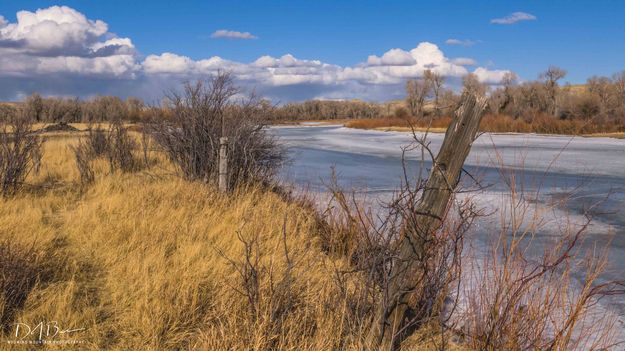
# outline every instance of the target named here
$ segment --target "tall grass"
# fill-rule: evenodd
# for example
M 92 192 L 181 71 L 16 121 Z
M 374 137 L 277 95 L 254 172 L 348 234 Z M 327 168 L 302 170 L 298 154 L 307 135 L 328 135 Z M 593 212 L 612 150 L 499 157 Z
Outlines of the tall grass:
M 625 131 L 625 125 L 614 123 L 602 123 L 595 121 L 573 120 L 561 120 L 545 114 L 538 114 L 528 118 L 515 118 L 505 115 L 487 115 L 483 117 L 480 126 L 480 131 L 486 132 L 503 133 L 528 133 L 573 135 L 603 133 L 616 133 Z M 446 129 L 452 121 L 449 117 L 429 118 L 423 118 L 419 119 L 410 117 L 404 118 L 392 116 L 378 118 L 349 120 L 345 124 L 346 127 L 361 129 L 405 128 L 408 129 L 412 126 L 416 128 L 430 128 L 435 131 L 438 129 Z
M 79 349 L 152 350 L 189 349 L 225 350 L 307 350 L 358 349 L 372 307 L 359 282 L 359 275 L 352 273 L 349 262 L 341 257 L 324 254 L 317 233 L 320 229 L 319 220 L 309 210 L 276 194 L 255 187 L 225 197 L 202 183 L 186 181 L 171 175 L 176 168 L 161 156 L 157 167 L 132 173 L 109 172 L 106 159 L 94 162 L 95 181 L 85 190 L 78 186 L 80 176 L 74 165 L 73 152 L 68 146 L 78 143 L 78 137 L 56 137 L 46 141 L 41 173 L 27 179 L 34 185 L 53 180 L 60 185 L 37 192 L 24 192 L 0 201 L 0 254 L 0 312 L 7 328 L 0 336 L 3 349 L 40 349 L 37 345 L 13 345 L 6 342 L 14 339 L 15 323 L 37 324 L 56 321 L 62 329 L 85 329 L 53 338 L 77 341 Z M 417 349 L 422 349 L 425 342 L 416 340 Z M 38 339 L 31 334 L 26 340 Z
M 95 178 L 88 187 L 79 187 L 80 177 L 70 145 L 77 145 L 79 137 L 66 135 L 48 139 L 44 145 L 41 171 L 26 179 L 32 185 L 55 184 L 0 200 L 0 310 L 3 329 L 0 333 L 1 350 L 40 349 L 39 345 L 8 344 L 14 339 L 16 324 L 58 323 L 59 328 L 80 330 L 49 338 L 80 342 L 76 349 L 95 350 L 187 350 L 361 350 L 381 292 L 375 282 L 383 270 L 381 265 L 374 278 L 370 276 L 375 262 L 366 262 L 366 253 L 385 248 L 361 234 L 378 230 L 377 222 L 339 216 L 325 222 L 311 207 L 257 187 L 250 187 L 227 196 L 199 181 L 186 181 L 174 175 L 177 168 L 163 154 L 153 158 L 154 167 L 133 172 L 110 172 L 108 162 L 102 158 L 91 161 Z M 506 326 L 490 329 L 502 340 L 512 340 L 514 326 L 526 326 L 533 321 L 514 313 L 509 323 L 493 324 L 491 290 L 475 289 L 473 314 L 463 315 L 465 339 L 462 346 L 452 343 L 456 329 L 432 323 L 423 326 L 401 345 L 404 350 L 430 350 L 497 349 L 479 333 L 487 326 Z M 508 299 L 515 312 L 522 305 Z M 551 283 L 565 282 L 567 276 L 560 276 Z M 39 335 L 28 335 L 24 340 L 37 340 Z M 562 350 L 571 344 L 563 344 L 552 349 Z M 483 288 L 511 286 L 485 284 Z M 544 285 L 532 284 L 530 292 Z M 525 294 L 522 301 L 537 295 Z

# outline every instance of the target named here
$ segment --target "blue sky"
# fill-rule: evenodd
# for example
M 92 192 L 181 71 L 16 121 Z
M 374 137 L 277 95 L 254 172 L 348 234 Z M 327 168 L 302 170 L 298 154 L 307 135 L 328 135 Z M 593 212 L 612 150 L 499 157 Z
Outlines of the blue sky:
M 434 2 L 400 1 L 272 1 L 154 1 L 146 2 L 109 0 L 105 1 L 1 1 L 0 13 L 8 24 L 15 23 L 18 10 L 34 11 L 56 5 L 66 6 L 82 14 L 89 20 L 100 20 L 108 24 L 108 31 L 101 40 L 114 36 L 131 39 L 134 59 L 139 66 L 148 56 L 170 53 L 197 61 L 217 56 L 228 61 L 249 64 L 265 54 L 277 59 L 288 53 L 300 60 L 313 60 L 342 67 L 354 67 L 367 61 L 369 55 L 381 56 L 390 49 L 398 48 L 408 52 L 424 42 L 433 43 L 447 59 L 470 58 L 476 63 L 465 67 L 469 73 L 479 67 L 492 71 L 511 70 L 524 80 L 534 79 L 549 65 L 557 65 L 569 71 L 566 81 L 582 84 L 591 75 L 608 75 L 625 69 L 625 1 L 438 1 Z M 385 99 L 373 85 L 394 84 L 396 90 L 398 82 L 379 79 L 337 87 L 334 81 L 320 78 L 311 82 L 280 83 L 265 90 L 270 94 L 282 95 L 290 85 L 298 93 L 293 96 L 277 96 L 282 100 L 324 97 L 323 85 L 333 85 L 326 95 L 341 98 L 341 88 L 352 92 L 343 94 L 346 98 L 357 97 L 359 92 L 369 99 Z M 130 94 L 133 79 L 141 83 L 141 94 L 151 95 L 155 90 L 146 87 L 146 69 L 129 77 L 118 78 L 112 84 L 122 84 L 120 95 Z M 32 84 L 22 84 L 13 94 L 9 88 L 0 88 L 0 97 L 20 96 L 38 87 L 45 77 L 32 77 Z M 210 37 L 217 30 L 248 32 L 257 39 L 227 39 Z M 509 24 L 494 24 L 491 20 L 508 16 L 515 12 L 523 12 L 536 18 Z M 71 78 L 46 70 L 47 77 L 66 84 Z M 472 45 L 447 45 L 447 39 L 470 41 Z M 106 73 L 88 77 L 101 83 L 107 80 Z M 252 79 L 254 86 L 265 86 L 261 75 Z M 158 82 L 162 82 L 164 73 L 169 74 L 167 81 L 175 80 L 171 73 L 160 70 Z M 73 90 L 60 87 L 58 94 L 71 94 Z M 85 89 L 89 93 L 97 93 L 97 89 Z M 311 91 L 310 97 L 305 92 L 307 85 Z M 15 76 L 15 71 L 4 76 Z M 32 49 L 27 55 L 34 56 Z M 46 87 L 51 95 L 55 92 Z

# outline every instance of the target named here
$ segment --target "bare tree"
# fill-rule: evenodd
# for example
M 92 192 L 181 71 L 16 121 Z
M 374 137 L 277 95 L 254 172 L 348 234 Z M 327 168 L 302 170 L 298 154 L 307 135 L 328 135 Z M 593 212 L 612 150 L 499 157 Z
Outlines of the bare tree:
M 430 81 L 432 86 L 432 91 L 434 99 L 434 111 L 436 116 L 440 116 L 440 97 L 445 79 L 441 74 L 432 71 L 428 69 L 424 73 L 424 79 Z
M 555 116 L 559 115 L 558 114 L 558 96 L 559 88 L 558 81 L 565 77 L 567 72 L 559 67 L 554 66 L 550 66 L 546 71 L 540 74 L 540 78 L 543 79 L 545 87 L 551 102 L 551 109 L 550 113 Z
M 39 122 L 43 119 L 43 115 L 44 107 L 43 99 L 38 93 L 34 93 L 28 97 L 25 102 L 25 114 L 34 120 L 34 121 Z
M 432 84 L 431 80 L 425 77 L 421 79 L 416 79 L 408 80 L 406 84 L 406 90 L 407 94 L 406 101 L 409 111 L 412 116 L 419 117 L 423 117 L 423 111 L 426 97 L 429 95 L 432 89 Z
M 479 96 L 485 96 L 487 90 L 487 86 L 479 81 L 479 78 L 474 73 L 470 73 L 466 75 L 462 78 L 463 86 L 463 91 L 466 93 L 473 94 Z
M 600 114 L 607 114 L 611 106 L 615 91 L 611 80 L 607 77 L 603 77 L 593 76 L 587 80 L 587 86 L 590 93 L 595 95 L 599 99 L 600 105 Z
M 491 97 L 491 107 L 495 113 L 499 114 L 503 111 L 509 106 L 513 104 L 514 96 L 514 86 L 516 83 L 517 77 L 515 73 L 511 72 L 507 72 L 503 77 L 501 81 L 502 87 L 497 90 Z
M 617 94 L 619 98 L 620 99 L 625 100 L 625 71 L 623 71 L 613 75 L 613 80 Z

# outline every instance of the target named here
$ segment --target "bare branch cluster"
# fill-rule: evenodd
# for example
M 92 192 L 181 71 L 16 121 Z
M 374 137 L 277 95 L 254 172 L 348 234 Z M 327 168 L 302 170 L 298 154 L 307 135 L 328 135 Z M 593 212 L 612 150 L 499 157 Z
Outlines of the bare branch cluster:
M 38 169 L 42 155 L 42 141 L 40 137 L 33 132 L 30 120 L 21 115 L 11 118 L 3 124 L 0 133 L 0 192 L 4 197 L 13 195 L 23 186 L 27 176 L 33 171 Z
M 182 93 L 173 93 L 169 95 L 171 119 L 158 121 L 151 126 L 152 135 L 157 144 L 163 149 L 171 160 L 176 164 L 187 179 L 196 179 L 217 183 L 220 137 L 228 137 L 228 163 L 229 177 L 228 182 L 230 187 L 250 182 L 270 183 L 278 169 L 285 160 L 285 152 L 276 139 L 266 132 L 264 122 L 272 107 L 253 94 L 242 101 L 235 100 L 239 90 L 234 86 L 232 77 L 227 73 L 222 73 L 208 81 L 199 81 L 193 84 L 187 82 Z

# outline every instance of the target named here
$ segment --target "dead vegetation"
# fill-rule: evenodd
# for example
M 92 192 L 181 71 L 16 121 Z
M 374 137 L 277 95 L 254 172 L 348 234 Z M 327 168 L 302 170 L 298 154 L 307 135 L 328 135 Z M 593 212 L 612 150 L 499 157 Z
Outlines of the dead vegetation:
M 273 109 L 253 95 L 241 101 L 236 101 L 234 96 L 240 92 L 233 84 L 232 78 L 229 74 L 223 73 L 209 81 L 185 84 L 182 94 L 172 93 L 169 98 L 171 105 L 171 119 L 156 121 L 150 128 L 153 139 L 166 153 L 171 161 L 178 166 L 185 178 L 201 180 L 217 184 L 219 173 L 218 162 L 221 137 L 228 137 L 228 183 L 230 189 L 248 183 L 271 183 L 276 172 L 285 160 L 284 150 L 272 136 L 266 133 L 264 122 Z
M 597 308 L 598 301 L 607 296 L 625 293 L 623 281 L 607 281 L 601 278 L 607 263 L 607 253 L 595 247 L 584 251 L 580 247 L 592 218 L 590 208 L 586 222 L 579 224 L 569 221 L 559 229 L 562 233 L 539 249 L 536 256 L 530 249 L 544 219 L 515 187 L 511 186 L 508 205 L 499 211 L 501 226 L 485 254 L 466 258 L 465 236 L 474 230 L 473 224 L 486 214 L 462 191 L 456 188 L 457 176 L 453 176 L 435 186 L 438 173 L 436 164 L 445 164 L 445 173 L 455 167 L 444 161 L 446 154 L 458 157 L 459 151 L 450 152 L 443 146 L 437 158 L 429 151 L 426 137 L 414 135 L 414 146 L 405 148 L 404 152 L 421 151 L 435 163 L 428 179 L 419 176 L 414 180 L 407 174 L 402 187 L 384 208 L 374 213 L 362 204 L 354 194 L 348 195 L 333 184 L 330 189 L 334 197 L 328 209 L 330 230 L 322 231 L 323 245 L 332 253 L 346 256 L 364 280 L 365 294 L 374 301 L 373 321 L 363 341 L 366 350 L 394 350 L 418 340 L 428 330 L 436 335 L 432 343 L 436 349 L 447 349 L 453 342 L 478 350 L 566 350 L 615 349 L 619 344 L 615 336 L 616 316 L 607 316 Z M 449 192 L 447 201 L 431 194 L 442 191 Z M 515 184 L 514 173 L 506 173 L 508 184 Z M 582 274 L 581 287 L 573 276 L 577 274 Z
M 593 307 L 602 296 L 624 293 L 621 283 L 598 280 L 607 260 L 601 251 L 583 252 L 578 249 L 586 228 L 569 229 L 537 258 L 527 254 L 527 238 L 533 235 L 537 218 L 529 213 L 511 188 L 510 211 L 502 211 L 501 229 L 487 256 L 467 262 L 464 243 L 483 213 L 458 187 L 464 160 L 476 135 L 486 99 L 466 94 L 452 123 L 463 128 L 450 128 L 438 156 L 430 151 L 426 134 L 413 133 L 414 140 L 402 152 L 421 154 L 422 161 L 434 164 L 429 175 L 407 173 L 394 198 L 379 211 L 364 206 L 357 196 L 330 184 L 332 200 L 324 213 L 258 186 L 271 177 L 283 156 L 255 120 L 264 107 L 254 104 L 230 104 L 234 92 L 226 75 L 208 84 L 190 85 L 174 104 L 173 121 L 153 126 L 151 132 L 170 162 L 161 158 L 153 173 L 137 172 L 138 143 L 120 122 L 106 130 L 92 127 L 84 139 L 68 149 L 66 139 L 48 140 L 44 169 L 67 182 L 79 181 L 90 186 L 58 192 L 27 193 L 0 201 L 0 230 L 6 241 L 0 245 L 0 319 L 10 326 L 13 321 L 53 320 L 85 331 L 72 337 L 90 349 L 103 349 L 362 350 L 538 349 L 561 350 L 614 347 L 613 323 L 593 317 Z M 234 151 L 232 193 L 224 196 L 210 186 L 170 176 L 176 168 L 190 180 L 214 182 L 216 156 L 211 145 L 227 132 Z M 586 274 L 579 290 L 571 275 L 576 271 Z M 92 165 L 99 159 L 108 163 L 108 171 Z M 143 134 L 142 149 L 146 156 L 150 139 Z M 480 263 L 471 277 L 467 278 L 468 265 Z M 73 158 L 77 167 L 65 175 Z M 16 330 L 3 330 L 3 339 Z
M 42 141 L 37 135 L 33 133 L 30 120 L 23 116 L 12 118 L 2 125 L 0 132 L 0 193 L 5 197 L 13 195 L 22 188 L 27 177 L 34 170 L 36 171 L 41 159 L 41 149 Z

